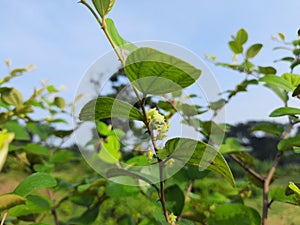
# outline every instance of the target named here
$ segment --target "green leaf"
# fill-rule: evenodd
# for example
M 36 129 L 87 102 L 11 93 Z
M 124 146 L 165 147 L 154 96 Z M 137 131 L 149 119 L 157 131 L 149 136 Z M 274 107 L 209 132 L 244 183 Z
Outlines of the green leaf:
M 294 60 L 290 66 L 291 69 L 293 69 L 299 65 L 300 65 L 300 59 L 296 59 L 295 62 Z
M 121 157 L 120 151 L 120 143 L 117 137 L 115 136 L 108 136 L 105 141 L 102 145 L 99 153 L 98 154 L 99 158 L 108 163 L 114 163 L 118 162 Z
M 48 124 L 43 124 L 31 122 L 30 122 L 26 124 L 26 128 L 34 134 L 38 135 L 41 139 L 41 140 L 45 141 L 53 131 L 53 127 L 52 129 Z
M 272 200 L 277 201 L 285 203 L 294 204 L 292 205 L 297 205 L 297 203 L 294 198 L 293 196 L 287 196 L 285 192 L 285 189 L 284 189 L 280 187 L 275 187 L 270 190 L 269 197 Z
M 291 182 L 289 182 L 289 184 L 286 189 L 285 192 L 286 195 L 291 195 L 295 193 L 296 193 L 300 194 L 299 192 L 300 188 L 300 183 L 298 182 L 299 183 L 295 182 L 297 183 Z
M 291 85 L 296 86 L 298 86 L 300 83 L 300 75 L 296 74 L 286 73 L 284 73 L 281 77 L 288 81 Z
M 164 150 L 168 152 L 169 157 L 174 159 L 176 164 L 176 160 L 184 161 L 182 162 L 186 163 L 196 166 L 198 166 L 200 171 L 207 169 L 220 174 L 224 176 L 230 184 L 234 186 L 234 180 L 230 169 L 227 163 L 221 154 L 213 147 L 203 142 L 191 139 L 185 138 L 173 138 L 175 139 L 168 140 L 165 146 Z
M 108 97 L 100 97 L 92 100 L 85 105 L 82 109 L 79 116 L 80 120 L 85 121 L 94 121 L 102 119 L 113 118 L 130 118 L 128 119 L 143 121 L 144 119 L 143 114 L 136 108 L 128 103 L 125 102 L 120 100 Z
M 151 48 L 143 47 L 135 50 L 127 57 L 126 61 L 125 72 L 127 76 L 132 83 L 137 89 L 145 94 L 150 94 L 157 95 L 170 93 L 175 91 L 179 91 L 193 84 L 199 77 L 201 73 L 201 70 L 196 68 L 188 63 L 180 59 L 168 54 L 159 51 Z
M 297 136 L 281 140 L 278 144 L 278 146 L 277 146 L 279 151 L 284 151 L 292 149 L 292 147 L 300 147 L 300 135 Z
M 225 142 L 225 144 L 220 147 L 220 152 L 223 154 L 227 154 L 233 152 L 240 152 L 249 151 L 249 149 L 241 145 L 241 141 L 239 139 L 235 138 L 227 138 Z
M 57 181 L 47 173 L 41 173 L 37 172 L 39 173 L 35 173 L 25 178 L 25 180 L 23 181 L 15 188 L 14 193 L 24 197 L 28 196 L 31 193 L 37 189 L 44 188 L 48 188 L 53 187 L 57 185 Z
M 289 98 L 285 90 L 274 85 L 269 83 L 266 83 L 264 86 L 272 90 L 283 102 L 287 102 Z
M 96 121 L 96 126 L 97 130 L 101 135 L 108 136 L 110 134 L 111 130 L 108 126 L 108 125 L 101 121 Z
M 64 98 L 60 97 L 55 97 L 54 100 L 55 107 L 56 106 L 61 109 L 62 109 L 66 106 L 66 102 L 65 102 Z
M 23 97 L 22 95 L 17 89 L 13 88 L 11 89 L 10 90 L 3 93 L 2 93 L 1 97 L 2 101 L 10 105 L 17 106 L 21 105 L 23 102 Z
M 276 74 L 277 72 L 277 70 L 273 67 L 268 66 L 270 67 L 266 67 L 258 66 L 258 72 L 261 74 L 266 74 L 264 75 L 271 74 Z
M 300 109 L 291 107 L 281 107 L 276 109 L 268 116 L 273 117 L 277 117 L 290 115 L 291 116 L 299 115 L 300 113 Z
M 279 32 L 278 35 L 283 42 L 285 39 L 285 35 Z
M 267 82 L 265 83 L 270 84 L 283 89 L 287 91 L 293 92 L 292 91 L 294 90 L 294 86 L 289 82 L 283 78 L 275 75 L 265 75 L 265 76 L 259 79 L 259 81 L 263 82 Z
M 209 106 L 209 108 L 215 111 L 219 110 L 219 109 L 223 108 L 226 103 L 226 100 L 225 99 L 221 99 L 214 102 L 211 102 Z
M 260 225 L 261 223 L 261 218 L 259 213 L 254 209 L 250 207 L 245 206 L 241 204 L 226 204 L 222 205 L 218 205 L 214 211 L 214 216 L 209 218 L 208 221 L 208 225 L 222 225 L 237 224 L 237 220 L 239 225 Z
M 299 56 L 300 54 L 300 49 L 298 48 L 297 48 L 293 50 L 293 54 L 297 56 Z
M 14 133 L 9 133 L 5 130 L 1 130 L 3 131 L 0 131 L 0 171 L 1 171 L 6 161 L 7 156 L 9 147 L 9 145 L 12 141 L 14 138 Z
M 51 210 L 50 200 L 47 198 L 41 196 L 33 195 L 29 195 L 27 198 L 26 204 L 24 205 L 20 205 L 13 208 L 9 211 L 9 213 L 11 216 L 18 217 L 24 215 L 40 213 Z
M 281 136 L 283 134 L 284 130 L 284 129 L 281 125 L 274 123 L 264 122 L 257 125 L 251 129 L 251 132 L 260 131 L 262 131 L 266 133 L 271 134 L 278 136 Z
M 238 44 L 242 45 L 246 43 L 248 39 L 248 34 L 246 30 L 244 29 L 240 29 L 237 33 L 236 38 L 235 36 L 235 40 Z
M 185 197 L 183 192 L 177 185 L 173 185 L 165 189 L 165 192 L 166 206 L 169 212 L 171 212 L 175 214 L 176 215 L 181 215 L 182 209 L 183 211 L 185 201 Z
M 89 208 L 81 215 L 79 217 L 73 218 L 68 221 L 68 224 L 85 225 L 93 224 L 93 223 L 97 218 L 98 217 L 100 204 L 99 204 L 95 207 Z
M 235 41 L 231 41 L 229 42 L 228 43 L 229 47 L 232 51 L 234 54 L 239 54 L 243 52 L 243 46 Z
M 22 127 L 16 120 L 12 120 L 7 122 L 3 125 L 3 129 L 5 129 L 15 134 L 15 140 L 25 141 L 29 141 L 30 139 L 30 137 L 28 133 L 24 127 Z
M 14 194 L 3 194 L 1 195 L 0 196 L 0 212 L 7 210 L 15 206 L 19 205 L 24 204 L 26 203 L 26 199 L 18 195 Z
M 94 6 L 102 18 L 109 13 L 113 6 L 115 2 L 115 0 L 92 0 Z
M 112 19 L 108 18 L 105 19 L 105 20 L 108 32 L 113 41 L 116 45 L 122 49 L 125 49 L 131 51 L 135 50 L 138 47 L 133 44 L 127 41 L 121 37 Z
M 69 150 L 61 150 L 57 151 L 53 154 L 51 156 L 49 160 L 49 162 L 54 163 L 64 163 L 69 162 L 69 161 L 73 156 L 73 152 L 72 152 Z
M 140 191 L 139 187 L 135 186 L 133 186 L 125 185 L 113 182 L 109 182 L 106 184 L 106 188 L 105 191 L 106 195 L 113 198 L 127 197 L 129 196 L 136 195 L 141 192 Z M 131 179 L 131 177 L 127 177 L 126 179 Z M 129 182 L 131 182 L 130 180 Z
M 300 190 L 298 186 L 299 185 L 297 185 L 293 182 L 289 182 L 289 183 L 288 187 L 295 193 L 299 195 L 300 195 Z
M 28 144 L 23 148 L 27 151 L 25 152 L 29 152 L 37 155 L 48 156 L 50 153 L 50 149 L 47 147 L 43 146 L 39 144 L 35 144 L 32 143 Z
M 247 49 L 246 53 L 246 57 L 247 59 L 255 57 L 260 51 L 263 46 L 262 44 L 255 44 L 251 46 Z
M 64 138 L 70 136 L 73 132 L 75 130 L 55 130 L 53 133 L 53 135 L 57 136 L 55 137 Z

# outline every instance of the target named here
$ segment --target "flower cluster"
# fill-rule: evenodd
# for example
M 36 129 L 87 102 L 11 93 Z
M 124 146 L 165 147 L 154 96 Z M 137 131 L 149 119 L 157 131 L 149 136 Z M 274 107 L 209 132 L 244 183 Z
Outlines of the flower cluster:
M 156 138 L 157 140 L 161 140 L 168 136 L 167 135 L 170 125 L 165 122 L 165 119 L 163 115 L 159 114 L 158 110 L 155 108 L 151 109 L 147 112 L 147 117 L 150 127 L 153 131 L 156 130 L 157 132 Z

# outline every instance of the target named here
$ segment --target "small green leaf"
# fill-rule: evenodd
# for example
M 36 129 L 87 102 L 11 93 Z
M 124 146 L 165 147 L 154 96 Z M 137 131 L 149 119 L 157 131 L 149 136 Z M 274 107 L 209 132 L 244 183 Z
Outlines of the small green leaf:
M 260 51 L 263 46 L 262 44 L 255 44 L 251 46 L 247 49 L 246 53 L 246 57 L 247 59 L 255 57 Z
M 285 189 L 284 189 L 280 187 L 275 187 L 277 188 L 273 188 L 270 190 L 269 197 L 272 200 L 277 201 L 285 203 L 294 204 L 292 205 L 297 205 L 297 203 L 293 197 L 294 196 L 287 196 L 285 192 Z
M 230 137 L 226 139 L 225 144 L 220 147 L 220 152 L 223 154 L 227 154 L 233 152 L 246 152 L 250 150 L 250 149 L 245 147 L 241 145 L 241 141 L 239 139 Z
M 51 210 L 50 200 L 47 198 L 41 196 L 35 195 L 29 195 L 27 198 L 26 204 L 24 205 L 20 205 L 13 208 L 9 211 L 10 215 L 15 217 L 19 217 L 23 215 L 26 215 L 40 213 Z
M 232 51 L 234 54 L 239 54 L 243 52 L 243 46 L 235 41 L 231 41 L 229 42 L 228 43 L 229 47 Z
M 27 151 L 26 152 L 32 153 L 37 155 L 48 156 L 50 153 L 50 149 L 47 147 L 43 146 L 39 144 L 35 144 L 32 143 L 28 144 L 23 148 Z
M 14 194 L 3 194 L 1 195 L 0 196 L 0 212 L 7 210 L 13 207 L 18 205 L 25 204 L 26 200 L 26 199 L 18 195 Z
M 278 136 L 281 136 L 283 134 L 284 130 L 284 129 L 281 125 L 274 123 L 262 122 L 264 123 L 261 123 L 251 129 L 251 132 L 260 131 L 262 131 L 266 133 L 271 134 Z
M 164 150 L 168 152 L 169 157 L 173 158 L 175 161 L 178 160 L 189 163 L 190 164 L 199 167 L 199 170 L 203 170 L 207 169 L 220 174 L 224 176 L 230 184 L 234 186 L 234 180 L 230 169 L 226 161 L 220 153 L 213 147 L 203 142 L 185 138 L 173 138 L 175 139 L 168 140 L 165 146 Z
M 248 34 L 246 30 L 244 29 L 240 29 L 237 33 L 236 38 L 235 36 L 235 40 L 238 44 L 242 45 L 246 43 L 248 39 Z
M 263 82 L 267 82 L 265 83 L 270 84 L 276 86 L 276 87 L 284 89 L 284 90 L 292 92 L 294 90 L 294 86 L 289 82 L 283 78 L 275 75 L 265 75 L 265 76 L 259 79 L 259 81 Z
M 283 42 L 285 39 L 285 35 L 279 32 L 278 35 Z
M 108 32 L 113 41 L 116 45 L 122 49 L 125 49 L 131 51 L 135 50 L 137 47 L 133 44 L 127 41 L 121 37 L 117 29 L 116 28 L 114 23 L 112 19 L 108 18 L 105 19 L 105 20 Z
M 66 105 L 66 104 L 65 100 L 61 97 L 55 97 L 54 102 L 55 106 L 56 106 L 61 109 L 63 109 Z
M 18 122 L 19 121 L 14 120 L 10 120 L 3 125 L 3 129 L 5 129 L 15 134 L 15 140 L 28 141 L 30 140 L 30 137 L 28 133 L 25 128 L 21 126 Z
M 295 62 L 294 60 L 290 66 L 291 69 L 293 69 L 299 65 L 300 65 L 300 59 L 296 59 Z
M 286 73 L 284 73 L 281 77 L 288 81 L 288 82 L 294 86 L 298 86 L 300 83 L 300 75 L 296 74 Z
M 300 54 L 300 49 L 298 48 L 297 48 L 293 50 L 293 54 L 297 56 L 299 56 Z
M 102 135 L 107 136 L 109 135 L 111 131 L 111 126 L 109 129 L 108 125 L 101 121 L 96 121 L 96 127 L 98 132 Z
M 270 67 L 266 67 L 258 66 L 258 72 L 261 74 L 266 74 L 264 75 L 271 74 L 276 74 L 277 72 L 277 70 L 273 67 L 268 66 Z
M 127 118 L 135 120 L 143 121 L 144 119 L 143 114 L 136 108 L 128 103 L 125 102 L 120 100 L 108 97 L 100 97 L 92 100 L 85 105 L 82 109 L 79 116 L 80 120 L 85 121 L 94 121 L 102 119 L 113 118 Z
M 264 86 L 272 90 L 283 102 L 287 102 L 289 98 L 289 97 L 285 90 L 281 88 L 279 88 L 279 87 L 269 83 L 266 83 Z
M 298 193 L 298 190 L 300 190 L 300 184 L 299 182 L 293 183 L 295 182 L 289 182 L 289 184 L 286 189 L 285 192 L 286 195 L 291 195 L 295 193 Z
M 10 105 L 17 106 L 21 105 L 23 101 L 23 97 L 22 95 L 17 89 L 13 88 L 11 89 L 10 90 L 3 93 L 2 93 L 1 97 L 2 101 Z
M 94 5 L 94 6 L 102 18 L 109 13 L 113 6 L 115 2 L 115 0 L 92 0 L 92 1 Z
M 300 109 L 291 107 L 281 107 L 276 109 L 268 116 L 273 117 L 277 117 L 290 115 L 291 116 L 299 115 L 300 113 Z
M 236 204 L 226 204 L 217 206 L 215 210 L 214 211 L 214 216 L 209 218 L 208 221 L 208 225 L 222 225 L 237 224 L 237 220 L 239 225 L 260 225 L 261 223 L 261 217 L 259 213 L 254 209 L 250 207 L 244 206 L 245 205 L 234 203 Z
M 199 77 L 201 73 L 201 70 L 196 68 L 188 63 L 180 59 L 168 54 L 159 51 L 151 48 L 143 47 L 135 50 L 127 57 L 126 61 L 125 72 L 127 76 L 132 83 L 137 89 L 145 94 L 150 94 L 157 95 L 170 93 L 175 91 L 179 91 L 193 84 Z
M 141 192 L 140 191 L 139 187 L 135 186 L 133 186 L 125 185 L 113 182 L 108 182 L 106 185 L 105 193 L 110 197 L 116 198 L 132 196 L 132 195 L 136 195 Z M 125 178 L 128 179 L 128 182 L 133 182 L 129 180 L 131 179 L 131 177 L 130 177 Z
M 37 172 L 39 173 L 35 173 L 25 178 L 25 180 L 23 181 L 15 188 L 14 193 L 24 197 L 28 196 L 31 193 L 37 189 L 44 188 L 48 188 L 56 186 L 57 184 L 56 180 L 48 174 L 46 173 L 41 173 Z
M 3 131 L 0 131 L 0 171 L 1 171 L 5 163 L 7 157 L 9 146 L 9 145 L 12 141 L 14 138 L 14 133 L 9 133 L 5 130 L 1 130 Z M 0 201 L 1 203 L 1 199 Z
M 283 61 L 292 62 L 296 59 L 292 57 L 284 57 L 282 58 L 274 61 L 276 62 Z
M 165 189 L 165 192 L 166 206 L 169 212 L 171 212 L 175 214 L 176 215 L 181 215 L 183 208 L 184 208 L 185 198 L 183 191 L 176 185 L 172 185 Z
M 53 135 L 57 136 L 55 137 L 64 138 L 70 136 L 73 132 L 75 130 L 55 130 L 53 133 Z
M 117 137 L 115 136 L 108 136 L 105 141 L 102 145 L 99 153 L 98 154 L 99 158 L 108 163 L 114 163 L 118 162 L 121 156 L 119 151 L 120 149 L 120 143 Z
M 225 99 L 221 99 L 214 102 L 211 102 L 209 106 L 209 108 L 215 111 L 216 111 L 224 107 L 226 103 L 226 100 Z
M 278 146 L 277 146 L 279 151 L 285 151 L 293 148 L 294 147 L 300 147 L 300 135 L 297 136 L 281 140 L 278 144 Z
M 88 208 L 83 214 L 78 217 L 70 219 L 67 224 L 85 225 L 91 224 L 95 223 L 94 222 L 97 218 L 98 217 L 100 204 L 99 204 L 95 206 L 97 207 Z

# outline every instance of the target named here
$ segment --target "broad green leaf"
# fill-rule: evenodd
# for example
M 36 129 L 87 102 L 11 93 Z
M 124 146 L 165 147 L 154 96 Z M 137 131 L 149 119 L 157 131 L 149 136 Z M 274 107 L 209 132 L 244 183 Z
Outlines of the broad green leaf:
M 31 122 L 30 122 L 26 124 L 26 128 L 31 132 L 34 134 L 38 135 L 41 140 L 45 141 L 53 131 L 53 128 L 50 127 L 49 124 L 42 124 Z
M 20 205 L 13 208 L 9 211 L 9 213 L 11 216 L 18 217 L 24 215 L 40 213 L 51 210 L 50 200 L 47 198 L 41 196 L 35 195 L 29 195 L 27 198 L 26 204 L 24 205 Z
M 251 132 L 260 131 L 262 131 L 266 133 L 271 134 L 278 136 L 281 136 L 283 134 L 284 130 L 283 126 L 282 126 L 278 124 L 266 122 L 264 122 L 257 125 L 251 129 Z
M 275 62 L 284 61 L 288 62 L 292 62 L 296 59 L 293 57 L 283 57 L 283 58 L 276 60 L 275 61 Z
M 215 111 L 219 110 L 219 109 L 223 108 L 226 103 L 226 100 L 225 99 L 221 99 L 214 102 L 211 102 L 209 106 L 209 108 Z
M 246 57 L 247 59 L 255 57 L 260 51 L 263 46 L 262 44 L 255 44 L 251 46 L 247 49 L 246 53 Z
M 296 74 L 286 73 L 284 73 L 281 77 L 288 81 L 288 82 L 294 86 L 298 86 L 300 83 L 300 75 Z
M 203 142 L 191 139 L 185 138 L 173 138 L 175 139 L 168 140 L 165 146 L 164 150 L 168 153 L 169 157 L 174 159 L 176 164 L 176 160 L 183 161 L 181 162 L 192 164 L 190 165 L 198 166 L 200 171 L 207 169 L 220 174 L 224 176 L 230 184 L 234 186 L 234 180 L 230 169 L 226 161 L 220 153 L 213 147 Z
M 259 79 L 259 81 L 264 82 L 268 83 L 266 84 L 271 84 L 279 88 L 281 88 L 287 91 L 293 92 L 292 91 L 294 90 L 294 86 L 288 82 L 288 81 L 281 77 L 274 75 L 265 75 L 265 76 Z
M 57 181 L 47 173 L 43 173 L 37 172 L 39 173 L 35 173 L 27 177 L 15 188 L 14 193 L 24 197 L 28 196 L 31 193 L 37 189 L 44 188 L 48 188 L 53 187 L 57 185 Z
M 29 135 L 26 131 L 26 129 L 19 124 L 18 121 L 14 120 L 12 120 L 7 122 L 3 125 L 3 129 L 5 129 L 15 134 L 15 138 L 13 139 L 17 140 L 28 141 L 30 140 L 30 136 Z
M 2 93 L 1 97 L 2 101 L 10 105 L 17 106 L 21 105 L 23 102 L 23 97 L 22 95 L 17 89 L 13 88 L 11 89 L 10 90 L 3 93 Z
M 137 89 L 145 94 L 150 94 L 157 95 L 170 93 L 175 91 L 179 91 L 193 84 L 199 77 L 201 73 L 201 70 L 196 68 L 188 63 L 180 59 L 168 54 L 159 51 L 151 48 L 143 47 L 135 50 L 127 57 L 126 61 L 125 72 L 127 76 L 132 83 Z
M 105 192 L 107 195 L 107 196 L 115 198 L 126 197 L 133 195 L 136 195 L 141 192 L 140 191 L 139 187 L 135 186 L 131 186 L 117 183 L 109 181 L 106 185 Z M 126 179 L 132 179 L 131 177 L 127 177 Z M 130 181 L 129 181 L 127 182 L 132 182 Z
M 109 13 L 113 6 L 115 2 L 115 0 L 92 0 L 92 1 L 94 5 L 94 6 L 102 18 Z
M 0 196 L 0 212 L 7 210 L 15 206 L 19 205 L 24 204 L 26 203 L 26 199 L 18 195 L 14 194 L 3 194 L 1 195 Z
M 64 98 L 60 97 L 55 97 L 54 100 L 55 107 L 56 106 L 61 109 L 62 109 L 66 106 L 66 102 L 65 102 Z
M 111 127 L 108 126 L 108 125 L 101 121 L 96 121 L 96 127 L 98 132 L 102 135 L 107 136 L 109 135 L 111 131 Z
M 259 213 L 254 209 L 250 207 L 244 206 L 245 205 L 234 203 L 236 204 L 226 204 L 217 206 L 215 210 L 214 211 L 214 216 L 209 218 L 208 221 L 208 225 L 224 225 L 235 224 L 244 225 L 260 225 L 261 223 L 261 217 Z
M 229 42 L 228 43 L 229 47 L 232 51 L 234 54 L 239 54 L 243 52 L 243 46 L 235 41 L 231 41 Z
M 293 54 L 297 56 L 299 56 L 300 54 L 300 49 L 298 48 L 297 48 L 293 50 Z
M 37 155 L 48 156 L 49 156 L 50 152 L 50 149 L 47 147 L 43 146 L 39 144 L 29 143 L 31 144 L 27 144 L 24 148 L 26 151 L 27 152 L 32 153 Z
M 281 107 L 276 109 L 268 116 L 273 117 L 288 116 L 286 115 L 293 116 L 298 115 L 300 114 L 300 110 L 299 108 L 287 107 Z
M 185 197 L 183 191 L 176 185 L 172 185 L 165 189 L 165 192 L 166 206 L 169 212 L 171 212 L 175 214 L 176 215 L 181 215 L 182 209 L 183 211 L 185 201 Z
M 127 50 L 132 51 L 137 48 L 135 45 L 127 41 L 121 37 L 112 19 L 108 18 L 105 19 L 105 20 L 108 32 L 113 41 L 116 45 L 122 49 L 126 49 Z
M 98 154 L 99 158 L 108 163 L 114 163 L 118 162 L 121 157 L 121 155 L 119 151 L 120 149 L 120 143 L 117 137 L 115 136 L 108 136 L 102 145 Z
M 282 151 L 286 151 L 287 150 L 292 149 L 292 147 L 300 147 L 300 135 L 297 136 L 281 140 L 278 144 L 278 150 Z
M 108 97 L 100 97 L 92 100 L 85 105 L 82 109 L 79 116 L 80 120 L 85 121 L 94 121 L 102 119 L 113 118 L 125 118 L 135 120 L 143 121 L 144 119 L 143 114 L 136 108 L 128 103 L 125 102 L 120 100 Z
M 269 197 L 272 200 L 277 201 L 285 203 L 294 204 L 292 205 L 297 205 L 297 200 L 296 202 L 293 196 L 289 196 L 285 194 L 285 189 L 284 189 L 280 187 L 275 187 L 270 190 Z
M 283 102 L 287 102 L 289 98 L 288 93 L 287 95 L 286 91 L 281 88 L 279 88 L 279 87 L 269 83 L 266 83 L 264 86 L 272 90 Z
M 271 74 L 276 74 L 277 72 L 277 70 L 273 67 L 268 66 L 270 67 L 266 67 L 258 66 L 258 72 L 261 74 L 266 74 L 264 75 Z
M 9 145 L 12 141 L 14 138 L 14 133 L 9 133 L 5 130 L 1 130 L 3 131 L 0 131 L 0 171 L 1 171 L 5 163 L 7 157 L 9 146 Z M 1 203 L 1 199 L 0 201 Z
M 238 44 L 242 45 L 246 43 L 248 39 L 248 34 L 246 30 L 244 29 L 240 29 L 237 33 L 235 39 L 235 40 Z
M 249 151 L 250 149 L 245 147 L 241 145 L 241 141 L 239 139 L 235 138 L 228 138 L 225 140 L 225 144 L 220 147 L 220 153 L 225 154 L 227 154 L 233 152 L 240 152 Z
M 93 224 L 94 222 L 97 218 L 98 217 L 100 204 L 99 204 L 95 206 L 97 207 L 88 208 L 83 214 L 78 217 L 70 219 L 67 224 L 85 225 Z
M 62 150 L 57 151 L 53 154 L 51 156 L 49 160 L 50 163 L 66 163 L 70 161 L 68 160 L 71 160 L 73 156 L 73 152 L 72 152 L 69 150 L 64 150 L 60 149 Z

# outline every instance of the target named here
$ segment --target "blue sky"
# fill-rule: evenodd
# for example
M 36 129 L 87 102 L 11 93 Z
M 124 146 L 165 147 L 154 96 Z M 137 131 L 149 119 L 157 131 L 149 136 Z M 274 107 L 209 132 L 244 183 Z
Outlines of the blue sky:
M 185 1 L 173 0 L 138 0 L 116 0 L 116 4 L 109 16 L 113 18 L 122 36 L 131 41 L 158 40 L 176 43 L 189 49 L 201 57 L 208 53 L 218 56 L 218 60 L 230 62 L 231 54 L 226 43 L 239 28 L 245 28 L 249 34 L 249 43 L 260 42 L 264 44 L 264 48 L 256 60 L 261 65 L 268 65 L 282 55 L 271 50 L 277 44 L 271 40 L 271 35 L 281 32 L 285 34 L 288 40 L 296 39 L 296 33 L 300 26 L 300 2 L 296 0 L 276 1 L 243 1 L 233 0 L 227 1 L 217 0 L 205 1 L 189 0 Z M 22 78 L 18 78 L 14 84 L 26 93 L 39 85 L 39 81 L 47 78 L 55 85 L 65 85 L 68 89 L 61 94 L 71 101 L 74 96 L 80 79 L 88 67 L 98 58 L 111 49 L 109 45 L 94 19 L 84 6 L 72 0 L 11 0 L 2 2 L 0 17 L 1 28 L 0 43 L 0 59 L 3 63 L 0 69 L 1 74 L 5 74 L 6 70 L 4 60 L 8 58 L 12 59 L 14 68 L 33 63 L 38 69 Z M 253 119 L 266 119 L 268 114 L 280 103 L 271 92 L 262 88 L 251 88 L 249 93 L 240 95 L 227 108 L 226 115 L 228 123 Z M 208 64 L 223 90 L 232 88 L 244 77 L 230 71 Z M 283 64 L 278 64 L 279 68 L 283 70 L 288 67 Z

